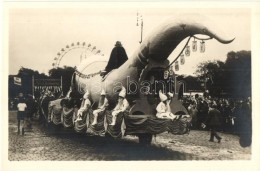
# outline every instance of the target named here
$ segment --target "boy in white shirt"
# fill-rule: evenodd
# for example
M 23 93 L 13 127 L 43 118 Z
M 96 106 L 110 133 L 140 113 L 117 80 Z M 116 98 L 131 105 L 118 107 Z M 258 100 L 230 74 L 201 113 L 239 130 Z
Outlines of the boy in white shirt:
M 27 104 L 26 106 L 25 99 L 23 97 L 23 93 L 19 93 L 19 98 L 17 106 L 18 111 L 17 112 L 18 128 L 18 136 L 20 133 L 20 127 L 21 123 L 20 125 L 21 120 L 23 121 L 22 126 L 22 135 L 24 135 L 24 123 L 25 125 L 24 120 L 25 119 Z

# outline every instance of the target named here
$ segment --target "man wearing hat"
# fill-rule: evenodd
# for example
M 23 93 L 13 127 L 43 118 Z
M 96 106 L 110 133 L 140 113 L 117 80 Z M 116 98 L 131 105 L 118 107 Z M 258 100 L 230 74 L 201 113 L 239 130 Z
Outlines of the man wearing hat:
M 157 112 L 156 117 L 159 118 L 168 118 L 172 120 L 177 119 L 177 115 L 175 115 L 171 113 L 171 109 L 169 103 L 170 105 L 170 100 L 168 100 L 168 98 L 165 94 L 164 95 L 160 89 L 159 94 L 160 100 L 161 102 L 157 105 L 156 110 Z M 172 98 L 173 96 L 173 94 L 171 93 L 167 95 Z
M 118 68 L 128 60 L 128 57 L 125 50 L 122 46 L 121 42 L 119 41 L 117 41 L 114 48 L 113 48 L 111 53 L 110 58 L 107 65 L 105 69 L 105 74 L 110 72 L 111 70 L 116 69 Z
M 82 120 L 82 116 L 83 112 L 88 111 L 90 109 L 91 105 L 91 103 L 89 99 L 89 94 L 88 90 L 87 90 L 84 95 L 83 98 L 81 106 L 79 110 L 78 109 L 77 118 L 75 121 L 75 122 L 80 121 Z
M 116 118 L 119 113 L 124 112 L 128 109 L 129 105 L 129 104 L 126 98 L 125 99 L 126 95 L 126 90 L 123 86 L 122 89 L 119 94 L 118 102 L 115 108 L 113 109 L 112 114 L 112 123 L 108 125 L 115 125 L 116 121 Z
M 97 109 L 93 111 L 94 119 L 92 125 L 96 125 L 97 123 L 97 119 L 99 114 L 105 111 L 108 106 L 108 99 L 107 101 L 105 90 L 102 89 L 101 94 L 98 105 L 98 108 Z

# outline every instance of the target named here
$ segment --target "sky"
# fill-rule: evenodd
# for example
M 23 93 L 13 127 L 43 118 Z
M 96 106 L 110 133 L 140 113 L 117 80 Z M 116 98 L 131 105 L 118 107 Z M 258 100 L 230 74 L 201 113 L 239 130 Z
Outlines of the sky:
M 66 49 L 66 45 L 76 44 L 77 42 L 91 44 L 91 47 L 95 46 L 104 54 L 103 58 L 105 59 L 109 56 L 114 45 L 117 40 L 121 41 L 129 57 L 138 49 L 141 31 L 140 24 L 137 27 L 137 11 L 142 16 L 144 24 L 143 31 L 143 39 L 147 38 L 149 33 L 163 21 L 171 17 L 176 17 L 187 14 L 195 15 L 199 13 L 210 19 L 210 23 L 230 39 L 235 37 L 235 40 L 229 44 L 222 44 L 214 40 L 206 41 L 206 49 L 205 53 L 195 52 L 191 52 L 191 55 L 185 59 L 185 65 L 180 65 L 180 70 L 175 73 L 189 75 L 194 73 L 198 64 L 204 61 L 211 60 L 218 60 L 225 61 L 227 53 L 231 51 L 251 50 L 251 26 L 250 10 L 238 8 L 220 8 L 222 9 L 206 8 L 197 9 L 191 8 L 175 8 L 174 6 L 146 8 L 130 7 L 120 7 L 116 8 L 103 6 L 87 8 L 87 6 L 82 8 L 12 8 L 9 11 L 9 70 L 9 74 L 16 74 L 21 67 L 30 68 L 46 74 L 51 68 L 55 58 L 62 48 Z M 59 66 L 74 66 L 80 64 L 80 55 L 86 53 L 86 50 L 79 48 L 71 51 L 65 54 Z M 175 50 L 170 56 L 168 60 L 172 61 L 179 53 L 186 41 L 184 40 Z

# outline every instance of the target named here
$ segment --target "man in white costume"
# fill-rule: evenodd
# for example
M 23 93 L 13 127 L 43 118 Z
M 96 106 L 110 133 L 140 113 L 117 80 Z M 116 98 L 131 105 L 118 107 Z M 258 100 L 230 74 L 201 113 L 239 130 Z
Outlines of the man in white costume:
M 87 90 L 84 95 L 83 97 L 83 101 L 82 101 L 80 109 L 78 111 L 77 116 L 77 120 L 76 118 L 75 122 L 80 121 L 82 120 L 82 116 L 83 112 L 84 112 L 90 109 L 91 105 L 91 103 L 89 99 L 89 94 L 88 90 Z
M 98 107 L 97 109 L 93 111 L 94 119 L 92 125 L 96 125 L 97 123 L 97 119 L 99 114 L 105 111 L 108 106 L 108 100 L 107 100 L 105 91 L 102 89 L 101 94 L 99 101 Z
M 164 95 L 160 89 L 159 94 L 160 100 L 161 102 L 157 105 L 156 110 L 157 112 L 156 117 L 159 118 L 168 118 L 172 120 L 177 119 L 178 116 L 171 113 L 170 102 L 171 100 L 167 98 L 167 96 L 165 94 Z M 173 95 L 172 93 L 171 93 L 169 95 L 172 99 Z
M 129 106 L 129 104 L 126 98 L 125 99 L 126 95 L 126 90 L 123 86 L 122 89 L 119 94 L 118 102 L 116 106 L 112 111 L 112 123 L 108 125 L 115 125 L 116 121 L 116 118 L 119 113 L 124 112 L 126 111 Z

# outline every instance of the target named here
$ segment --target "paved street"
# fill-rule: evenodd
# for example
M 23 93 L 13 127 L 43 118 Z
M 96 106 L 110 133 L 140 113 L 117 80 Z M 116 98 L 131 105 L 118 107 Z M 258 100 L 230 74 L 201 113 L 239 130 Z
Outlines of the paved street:
M 111 140 L 104 137 L 89 136 L 76 134 L 72 131 L 68 130 L 64 130 L 51 133 L 47 131 L 35 121 L 33 123 L 33 130 L 29 132 L 25 132 L 25 136 L 17 135 L 16 116 L 16 112 L 9 112 L 9 160 L 14 161 L 48 160 L 63 161 L 76 161 L 80 160 L 84 161 L 89 160 L 132 160 L 237 160 L 250 159 L 251 153 L 250 147 L 246 148 L 239 147 L 238 137 L 234 135 L 220 133 L 223 138 L 222 143 L 218 144 L 217 142 L 212 143 L 208 142 L 209 136 L 209 132 L 205 131 L 191 131 L 189 135 L 175 135 L 164 133 L 156 136 L 153 140 L 152 145 L 147 147 L 141 146 L 137 143 L 137 138 L 132 136 L 127 136 L 122 139 L 115 140 Z

